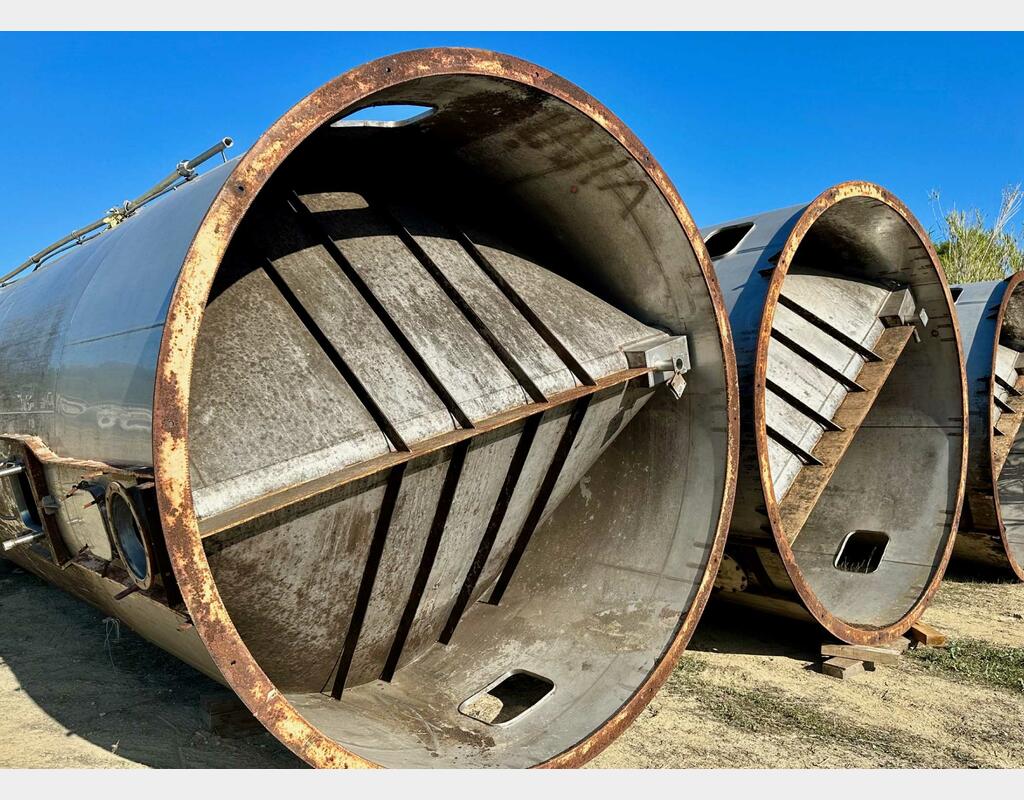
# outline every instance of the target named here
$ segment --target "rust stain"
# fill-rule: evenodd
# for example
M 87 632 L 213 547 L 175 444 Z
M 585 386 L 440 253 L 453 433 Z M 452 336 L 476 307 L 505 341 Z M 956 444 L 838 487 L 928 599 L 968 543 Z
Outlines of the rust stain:
M 772 275 L 766 298 L 756 350 L 754 398 L 754 430 L 761 483 L 776 549 L 804 606 L 834 636 L 851 644 L 874 645 L 888 643 L 901 636 L 920 618 L 940 584 L 951 556 L 962 509 L 967 471 L 969 412 L 964 353 L 958 325 L 952 325 L 957 349 L 961 388 L 962 430 L 961 466 L 954 516 L 951 521 L 951 531 L 939 564 L 924 592 L 906 615 L 891 625 L 872 629 L 851 626 L 828 611 L 811 588 L 799 568 L 784 529 L 770 471 L 765 413 L 766 393 L 767 355 L 774 314 L 785 276 L 801 242 L 814 223 L 830 208 L 847 199 L 865 197 L 877 200 L 897 212 L 914 232 L 924 247 L 943 290 L 949 315 L 954 319 L 953 300 L 948 283 L 930 238 L 910 211 L 896 196 L 880 186 L 869 182 L 851 181 L 828 188 L 810 203 L 788 237 Z
M 993 340 L 990 376 L 988 384 L 988 430 L 986 451 L 988 462 L 988 477 L 990 482 L 983 490 L 987 490 L 986 496 L 991 495 L 1000 540 L 1011 570 L 1019 580 L 1024 581 L 1024 565 L 1017 560 L 1008 538 L 1007 528 L 1003 521 L 999 499 L 998 477 L 992 457 L 993 440 L 991 432 L 994 426 L 992 397 L 995 391 L 995 367 L 999 344 L 999 338 L 1008 304 L 1015 290 L 1024 278 L 1024 272 L 1017 272 L 1009 278 L 997 314 L 995 325 L 996 335 Z
M 189 249 L 171 301 L 161 343 L 154 400 L 153 444 L 159 509 L 171 562 L 193 623 L 226 681 L 261 722 L 293 752 L 313 766 L 341 768 L 379 766 L 341 747 L 307 722 L 274 686 L 246 649 L 220 598 L 204 552 L 190 488 L 187 435 L 191 368 L 199 325 L 212 280 L 230 240 L 257 193 L 283 161 L 309 135 L 372 94 L 424 76 L 461 74 L 493 77 L 535 87 L 581 111 L 612 135 L 645 170 L 675 213 L 694 251 L 713 305 L 725 364 L 728 428 L 725 485 L 709 563 L 692 604 L 665 653 L 632 698 L 588 738 L 540 766 L 576 767 L 594 757 L 632 722 L 668 678 L 688 642 L 707 601 L 720 563 L 733 506 L 739 449 L 739 405 L 736 366 L 724 300 L 698 229 L 667 175 L 630 130 L 610 111 L 576 86 L 546 70 L 514 57 L 475 49 L 439 48 L 400 53 L 358 67 L 317 89 L 275 122 L 241 159 L 215 199 Z

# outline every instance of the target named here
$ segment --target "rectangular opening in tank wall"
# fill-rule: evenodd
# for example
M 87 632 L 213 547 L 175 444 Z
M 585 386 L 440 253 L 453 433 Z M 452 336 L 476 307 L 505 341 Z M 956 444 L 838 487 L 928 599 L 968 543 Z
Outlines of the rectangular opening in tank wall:
M 488 688 L 471 697 L 460 705 L 459 710 L 462 714 L 490 725 L 501 725 L 511 723 L 551 694 L 555 688 L 553 682 L 544 677 L 523 671 L 513 671 Z
M 711 234 L 705 241 L 710 257 L 714 260 L 735 250 L 746 236 L 754 227 L 754 223 L 745 223 L 722 228 Z
M 876 571 L 880 564 L 889 539 L 887 534 L 875 531 L 858 531 L 852 532 L 846 536 L 841 545 L 835 559 L 834 566 L 838 569 L 843 571 L 868 574 Z

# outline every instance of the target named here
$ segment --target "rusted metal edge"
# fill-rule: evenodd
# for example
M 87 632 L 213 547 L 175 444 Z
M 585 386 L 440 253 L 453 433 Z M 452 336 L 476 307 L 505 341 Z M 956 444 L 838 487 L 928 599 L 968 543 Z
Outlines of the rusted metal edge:
M 998 478 L 992 456 L 993 448 L 992 430 L 994 425 L 992 399 L 995 390 L 996 360 L 1001 332 L 1007 307 L 1014 291 L 1024 278 L 1024 272 L 1018 272 L 1007 278 L 1007 285 L 1000 302 L 995 323 L 995 334 L 992 344 L 992 356 L 988 388 L 988 423 L 986 427 L 986 446 L 983 451 L 988 461 L 987 473 L 990 483 L 992 500 L 1001 543 L 1010 568 L 1018 579 L 1024 582 L 1024 565 L 1016 558 L 1008 540 L 1007 529 L 1002 517 L 999 497 Z
M 539 766 L 577 767 L 597 755 L 639 714 L 669 676 L 689 640 L 705 606 L 720 563 L 734 503 L 738 455 L 739 406 L 736 364 L 724 300 L 696 225 L 668 177 L 632 132 L 604 106 L 574 85 L 544 69 L 514 57 L 476 49 L 436 48 L 391 55 L 351 70 L 308 95 L 268 129 L 238 163 L 210 207 L 189 248 L 170 302 L 160 347 L 154 393 L 153 447 L 160 515 L 170 559 L 193 623 L 225 680 L 266 728 L 291 750 L 313 766 L 345 768 L 379 766 L 338 745 L 305 720 L 274 686 L 247 650 L 222 603 L 204 552 L 191 494 L 187 437 L 192 363 L 200 322 L 213 278 L 233 234 L 260 189 L 291 152 L 314 131 L 376 92 L 425 76 L 462 74 L 488 76 L 527 85 L 561 100 L 591 118 L 617 140 L 644 169 L 673 210 L 695 253 L 712 303 L 724 362 L 728 443 L 721 506 L 708 564 L 693 600 L 672 641 L 638 690 L 618 711 L 581 742 Z
M 756 352 L 754 398 L 754 431 L 761 483 L 769 520 L 778 553 L 801 601 L 822 626 L 839 639 L 856 645 L 877 645 L 889 642 L 901 636 L 920 618 L 942 580 L 953 549 L 964 497 L 967 467 L 969 412 L 964 352 L 949 285 L 930 238 L 904 203 L 881 186 L 869 182 L 852 181 L 838 184 L 826 190 L 808 205 L 787 239 L 774 270 L 771 275 L 759 332 Z M 765 408 L 766 396 L 767 352 L 774 316 L 783 282 L 798 248 L 812 225 L 830 208 L 845 200 L 864 196 L 885 204 L 898 213 L 916 234 L 931 261 L 944 293 L 957 347 L 961 388 L 962 430 L 961 468 L 954 514 L 950 524 L 951 531 L 939 564 L 925 590 L 907 614 L 890 626 L 876 627 L 850 625 L 829 612 L 819 600 L 805 579 L 786 536 L 770 472 Z
M 77 459 L 59 456 L 55 453 L 37 436 L 8 433 L 0 435 L 0 439 L 18 442 L 29 449 L 39 462 L 47 466 L 56 465 L 82 469 L 104 474 L 132 476 L 138 478 L 150 478 L 153 472 L 147 467 L 117 467 L 100 461 Z

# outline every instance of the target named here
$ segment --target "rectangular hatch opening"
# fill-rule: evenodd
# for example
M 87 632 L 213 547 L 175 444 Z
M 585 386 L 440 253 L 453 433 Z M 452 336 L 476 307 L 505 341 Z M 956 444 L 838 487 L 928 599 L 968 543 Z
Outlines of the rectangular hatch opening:
M 845 537 L 836 556 L 834 563 L 835 568 L 849 572 L 868 574 L 876 571 L 880 564 L 886 547 L 889 541 L 888 535 L 882 532 L 857 530 L 850 533 Z
M 525 671 L 514 671 L 499 679 L 496 683 L 469 698 L 459 706 L 460 713 L 490 725 L 510 724 L 554 692 L 554 683 L 547 678 Z

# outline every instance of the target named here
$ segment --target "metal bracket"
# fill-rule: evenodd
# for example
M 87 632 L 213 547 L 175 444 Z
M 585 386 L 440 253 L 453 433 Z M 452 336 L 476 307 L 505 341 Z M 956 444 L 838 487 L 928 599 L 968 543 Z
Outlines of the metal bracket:
M 195 177 L 197 173 L 196 169 L 190 166 L 190 162 L 187 160 L 181 160 L 176 167 L 177 174 L 187 181 Z
M 656 334 L 626 345 L 622 348 L 630 368 L 648 368 L 652 371 L 647 374 L 647 385 L 652 388 L 665 383 L 675 398 L 680 399 L 686 386 L 686 382 L 682 375 L 690 370 L 687 337 Z
M 923 327 L 927 327 L 929 320 L 928 316 L 924 308 L 918 308 L 916 300 L 909 288 L 901 288 L 893 291 L 883 305 L 878 315 L 881 322 L 887 327 L 894 327 L 919 324 Z
M 904 288 L 892 291 L 883 304 L 878 314 L 880 321 L 887 327 L 897 327 L 913 323 L 913 316 L 916 309 L 916 303 L 912 294 L 909 289 Z

